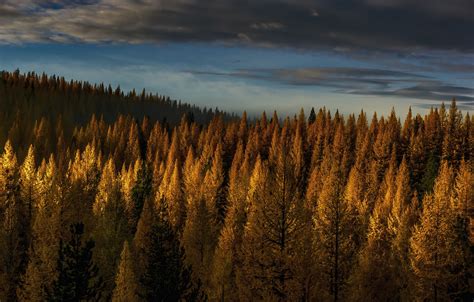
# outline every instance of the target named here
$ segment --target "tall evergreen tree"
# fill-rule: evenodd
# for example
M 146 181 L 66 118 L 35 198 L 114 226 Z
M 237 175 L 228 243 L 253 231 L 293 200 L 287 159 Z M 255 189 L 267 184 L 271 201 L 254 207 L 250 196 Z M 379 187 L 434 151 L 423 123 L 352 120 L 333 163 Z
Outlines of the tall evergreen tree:
M 92 250 L 95 244 L 93 240 L 88 240 L 83 243 L 84 227 L 82 223 L 70 225 L 70 240 L 66 243 L 60 241 L 60 246 L 58 264 L 58 276 L 53 284 L 52 289 L 48 296 L 48 301 L 99 301 L 101 297 L 101 292 L 103 285 L 102 280 L 99 276 L 99 272 L 98 267 L 92 262 Z
M 136 180 L 131 192 L 131 199 L 132 205 L 130 214 L 132 235 L 135 231 L 136 226 L 141 214 L 143 206 L 146 200 L 151 196 L 152 190 L 152 177 L 150 169 L 145 161 L 137 161 L 136 166 L 140 165 L 137 173 Z
M 416 287 L 416 299 L 421 301 L 426 299 L 436 301 L 455 299 L 457 293 L 451 290 L 462 288 L 465 280 L 462 276 L 464 272 L 461 268 L 465 260 L 463 245 L 456 231 L 456 221 L 453 209 L 450 203 L 450 199 L 453 189 L 453 171 L 446 161 L 441 166 L 439 175 L 436 181 L 433 194 L 426 195 L 423 200 L 423 209 L 419 224 L 415 228 L 410 244 L 410 261 L 414 276 L 413 282 Z
M 338 166 L 334 165 L 323 187 L 323 189 L 319 198 L 317 211 L 314 218 L 315 228 L 315 251 L 317 259 L 317 265 L 318 269 L 321 273 L 319 282 L 320 290 L 320 295 L 322 299 L 330 299 L 337 301 L 346 298 L 346 290 L 349 274 L 352 268 L 355 255 L 354 241 L 353 236 L 353 210 L 343 197 L 343 186 L 340 171 Z
M 103 297 L 110 297 L 113 287 L 115 274 L 121 249 L 122 249 L 123 241 L 130 238 L 125 206 L 124 200 L 121 193 L 120 182 L 116 175 L 115 166 L 110 158 L 104 167 L 99 184 L 93 210 L 94 210 L 95 222 L 94 229 L 92 232 L 96 241 L 96 245 L 94 255 L 94 260 L 97 264 L 102 274 L 104 281 L 104 290 Z
M 37 193 L 34 206 L 35 210 L 35 216 L 33 220 L 31 237 L 32 241 L 29 248 L 29 260 L 26 271 L 22 279 L 22 283 L 17 292 L 19 301 L 43 301 L 47 299 L 47 292 L 51 290 L 53 281 L 57 278 L 57 262 L 59 246 L 61 214 L 59 204 L 57 180 L 57 175 L 58 171 L 54 162 L 51 158 L 47 165 L 44 160 L 38 171 L 36 177 L 36 183 Z
M 164 199 L 158 208 L 158 219 L 151 238 L 151 247 L 148 251 L 149 255 L 149 259 L 154 259 L 149 264 L 141 281 L 144 286 L 151 289 L 145 293 L 149 300 L 175 301 L 185 298 L 188 292 L 192 290 L 192 277 L 190 267 L 185 264 L 185 260 L 184 249 L 181 245 L 178 239 L 177 234 L 172 228 L 167 211 L 166 201 Z
M 240 143 L 235 154 L 230 173 L 227 198 L 228 202 L 227 212 L 224 224 L 220 233 L 218 242 L 214 258 L 211 283 L 212 294 L 210 294 L 210 299 L 221 300 L 238 300 L 238 293 L 236 281 L 236 271 L 240 264 L 240 251 L 242 244 L 242 239 L 247 216 L 246 213 L 246 201 L 248 188 L 250 177 L 250 159 L 247 153 L 244 157 L 243 150 L 243 145 Z
M 134 302 L 141 301 L 139 294 L 139 286 L 134 259 L 127 240 L 125 241 L 123 247 L 120 258 L 120 261 L 116 276 L 115 284 L 115 288 L 112 297 L 112 301 L 117 302 Z
M 272 160 L 268 165 L 260 163 L 255 169 L 253 178 L 261 177 L 264 182 L 253 197 L 250 206 L 249 216 L 244 235 L 243 251 L 244 255 L 244 273 L 251 285 L 246 289 L 257 299 L 270 299 L 282 301 L 297 299 L 302 295 L 302 291 L 299 287 L 296 272 L 299 266 L 304 264 L 299 262 L 300 243 L 302 239 L 302 232 L 304 224 L 303 200 L 299 192 L 293 168 L 293 162 L 288 151 L 289 142 L 285 136 L 285 129 L 280 140 L 274 140 L 271 148 Z
M 28 258 L 27 253 L 30 222 L 28 209 L 22 201 L 20 191 L 20 171 L 15 153 L 9 141 L 5 145 L 4 151 L 0 159 L 0 216 L 1 220 L 0 231 L 0 269 L 0 299 L 8 301 L 16 301 L 16 289 L 19 284 L 20 278 L 26 268 Z

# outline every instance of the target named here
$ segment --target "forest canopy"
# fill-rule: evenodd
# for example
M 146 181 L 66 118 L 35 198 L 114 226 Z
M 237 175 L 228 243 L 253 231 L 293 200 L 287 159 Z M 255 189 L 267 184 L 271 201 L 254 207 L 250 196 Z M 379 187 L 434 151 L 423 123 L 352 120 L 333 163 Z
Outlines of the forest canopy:
M 454 99 L 449 107 L 432 108 L 425 116 L 409 114 L 401 120 L 393 110 L 389 116 L 368 115 L 363 111 L 345 116 L 322 108 L 281 120 L 276 113 L 249 121 L 245 113 L 239 118 L 214 110 L 201 109 L 162 97 L 132 92 L 125 94 L 119 89 L 42 75 L 3 72 L 0 81 L 0 141 L 4 146 L 0 159 L 0 301 L 391 301 L 423 301 L 472 300 L 473 202 L 474 119 L 457 108 Z

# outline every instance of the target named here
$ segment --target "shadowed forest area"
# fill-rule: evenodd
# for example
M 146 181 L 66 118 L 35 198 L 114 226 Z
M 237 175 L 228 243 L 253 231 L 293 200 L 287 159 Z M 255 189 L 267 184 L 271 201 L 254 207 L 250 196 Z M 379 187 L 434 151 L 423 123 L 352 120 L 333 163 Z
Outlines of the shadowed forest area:
M 474 148 L 474 118 L 458 110 L 455 100 L 447 107 L 432 108 L 426 115 L 397 116 L 394 111 L 388 116 L 368 116 L 364 111 L 346 116 L 322 108 L 283 119 L 265 114 L 254 120 L 193 106 L 148 94 L 124 93 L 118 89 L 52 77 L 2 72 L 0 80 L 0 142 L 5 147 L 0 153 L 0 301 L 445 301 L 449 300 L 472 301 L 473 282 Z
M 129 115 L 141 119 L 145 116 L 151 119 L 150 122 L 159 121 L 163 124 L 174 126 L 180 122 L 182 116 L 187 115 L 189 119 L 198 123 L 207 123 L 213 118 L 214 114 L 220 114 L 225 121 L 233 117 L 216 109 L 201 108 L 178 101 L 172 100 L 168 97 L 148 93 L 143 89 L 139 94 L 133 90 L 129 92 L 122 91 L 120 87 L 113 88 L 109 85 L 91 83 L 71 80 L 67 81 L 63 77 L 53 76 L 49 77 L 44 73 L 40 75 L 30 72 L 22 75 L 17 69 L 14 73 L 0 72 L 0 122 L 0 142 L 3 146 L 8 136 L 18 146 L 28 146 L 31 132 L 47 132 L 52 136 L 44 138 L 49 140 L 49 144 L 55 144 L 59 138 L 72 138 L 74 127 L 85 125 L 93 114 L 111 124 L 121 115 Z M 52 152 L 54 148 L 46 151 Z

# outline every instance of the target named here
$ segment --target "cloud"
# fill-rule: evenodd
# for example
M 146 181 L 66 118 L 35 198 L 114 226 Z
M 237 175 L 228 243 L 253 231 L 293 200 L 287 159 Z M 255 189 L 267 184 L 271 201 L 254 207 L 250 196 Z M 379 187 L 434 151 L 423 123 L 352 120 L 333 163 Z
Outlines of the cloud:
M 227 76 L 262 80 L 278 82 L 284 84 L 297 86 L 301 85 L 333 87 L 347 90 L 372 86 L 380 88 L 385 88 L 394 83 L 407 82 L 427 81 L 432 79 L 426 76 L 413 73 L 381 69 L 360 68 L 338 67 L 316 67 L 312 68 L 290 68 L 246 69 L 241 69 L 231 72 L 221 72 L 193 70 L 187 71 L 196 75 Z
M 233 77 L 274 82 L 291 86 L 315 86 L 329 88 L 332 92 L 356 95 L 388 96 L 435 101 L 448 101 L 454 97 L 472 110 L 472 103 L 474 99 L 474 88 L 448 84 L 436 78 L 416 73 L 383 69 L 339 67 L 316 67 L 314 68 L 259 69 L 242 69 L 231 72 L 199 71 L 186 71 L 196 75 Z
M 52 41 L 85 42 L 151 43 L 193 41 L 205 42 L 244 43 L 255 45 L 280 46 L 308 49 L 325 48 L 406 51 L 410 49 L 442 49 L 468 52 L 474 50 L 474 0 L 430 1 L 384 0 L 348 0 L 344 1 L 322 0 L 315 1 L 301 0 L 267 0 L 243 2 L 234 0 L 208 1 L 204 0 L 51 0 L 5 0 L 0 6 L 0 43 L 48 42 Z
M 250 26 L 254 29 L 267 31 L 279 30 L 285 27 L 283 24 L 276 22 L 263 22 L 261 23 L 255 23 Z

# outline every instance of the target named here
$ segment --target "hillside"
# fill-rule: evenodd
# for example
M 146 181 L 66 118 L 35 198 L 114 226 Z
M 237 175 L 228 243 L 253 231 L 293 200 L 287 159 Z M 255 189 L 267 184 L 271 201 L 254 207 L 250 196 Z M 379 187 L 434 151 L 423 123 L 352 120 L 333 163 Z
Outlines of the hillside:
M 0 144 L 4 144 L 7 138 L 11 139 L 16 147 L 28 142 L 41 123 L 52 132 L 59 127 L 70 137 L 75 127 L 84 125 L 94 116 L 98 119 L 109 123 L 114 121 L 121 115 L 128 116 L 141 120 L 146 116 L 151 122 L 160 121 L 173 126 L 179 123 L 183 116 L 200 124 L 207 124 L 217 113 L 225 119 L 230 119 L 231 115 L 212 109 L 202 108 L 171 99 L 165 96 L 153 95 L 144 91 L 137 93 L 133 90 L 129 92 L 123 92 L 119 87 L 113 88 L 105 85 L 71 80 L 67 82 L 63 77 L 42 75 L 31 73 L 21 74 L 18 70 L 12 73 L 4 71 L 0 73 L 0 122 Z M 50 143 L 54 145 L 56 141 Z

